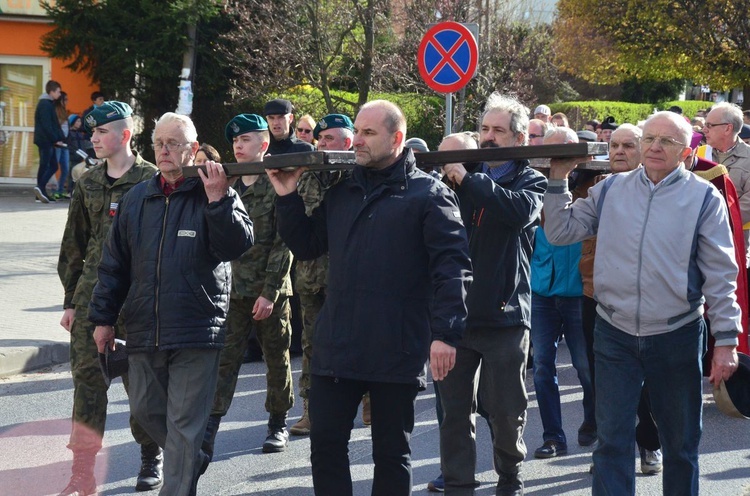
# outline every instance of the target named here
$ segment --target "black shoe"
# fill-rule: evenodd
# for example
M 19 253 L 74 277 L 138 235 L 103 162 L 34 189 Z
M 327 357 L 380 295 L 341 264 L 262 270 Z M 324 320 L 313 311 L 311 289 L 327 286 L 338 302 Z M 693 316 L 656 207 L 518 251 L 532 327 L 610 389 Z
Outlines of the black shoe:
M 273 453 L 285 451 L 288 443 L 289 434 L 286 427 L 276 426 L 274 427 L 269 427 L 268 436 L 263 444 L 262 451 L 265 453 Z
M 148 491 L 160 488 L 163 484 L 163 450 L 157 446 L 141 446 L 141 454 L 142 464 L 137 479 L 137 483 L 135 487 L 136 491 Z
M 545 441 L 543 445 L 534 452 L 534 457 L 542 459 L 551 458 L 567 454 L 567 445 L 553 440 L 548 440 L 550 441 Z
M 523 496 L 524 492 L 524 485 L 518 474 L 508 474 L 503 472 L 499 472 L 499 479 L 496 488 L 496 496 Z
M 596 426 L 588 423 L 584 422 L 580 427 L 578 431 L 578 444 L 583 447 L 587 447 L 593 445 L 597 440 L 597 430 Z
M 58 496 L 97 496 L 96 481 L 94 476 L 95 452 L 74 452 L 74 458 L 72 468 L 72 475 L 68 484 Z

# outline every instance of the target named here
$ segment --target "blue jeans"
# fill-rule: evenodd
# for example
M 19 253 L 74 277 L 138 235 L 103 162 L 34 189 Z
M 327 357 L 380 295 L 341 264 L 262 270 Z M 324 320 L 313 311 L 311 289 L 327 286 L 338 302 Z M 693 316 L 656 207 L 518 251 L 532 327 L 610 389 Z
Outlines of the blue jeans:
M 594 344 L 596 375 L 596 415 L 598 427 L 599 444 L 593 455 L 594 464 L 593 495 L 635 495 L 635 418 L 644 381 L 648 384 L 648 392 L 654 419 L 658 427 L 663 455 L 663 493 L 670 495 L 698 495 L 698 447 L 702 430 L 702 358 L 704 347 L 705 321 L 700 318 L 676 330 L 655 336 L 639 337 L 627 334 L 597 316 Z
M 67 192 L 68 192 L 67 183 L 69 171 L 69 150 L 61 148 L 56 148 L 55 151 L 56 156 L 56 160 L 59 165 L 60 171 L 60 175 L 56 192 L 61 194 Z
M 55 173 L 57 170 L 57 162 L 55 148 L 53 145 L 45 146 L 39 146 L 38 144 L 40 163 L 37 175 L 37 185 L 42 192 L 42 193 L 46 194 L 46 186 L 50 179 Z
M 543 426 L 543 440 L 567 444 L 566 438 L 562 425 L 560 397 L 556 365 L 559 335 L 564 335 L 571 357 L 572 363 L 577 372 L 583 391 L 583 400 L 584 422 L 592 427 L 596 425 L 593 386 L 582 323 L 582 297 L 545 297 L 534 293 L 532 297 L 532 315 L 531 340 L 534 350 L 534 382 L 539 410 Z

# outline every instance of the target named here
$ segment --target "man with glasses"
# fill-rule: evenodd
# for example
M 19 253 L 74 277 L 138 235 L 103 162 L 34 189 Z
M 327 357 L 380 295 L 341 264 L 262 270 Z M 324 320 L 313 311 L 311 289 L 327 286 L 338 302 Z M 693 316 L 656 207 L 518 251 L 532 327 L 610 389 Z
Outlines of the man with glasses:
M 107 385 L 102 374 L 93 337 L 94 326 L 88 319 L 88 306 L 93 288 L 97 280 L 97 269 L 106 237 L 124 194 L 137 184 L 154 176 L 156 167 L 131 150 L 130 143 L 133 133 L 132 108 L 126 103 L 111 101 L 102 104 L 88 113 L 86 121 L 97 156 L 104 163 L 91 168 L 77 182 L 72 196 L 58 262 L 58 271 L 65 293 L 61 326 L 70 333 L 70 363 L 74 387 L 73 422 L 68 448 L 73 452 L 72 479 L 61 495 L 88 494 L 95 492 L 94 464 L 96 455 L 102 446 L 107 410 Z M 153 490 L 162 485 L 162 452 L 156 442 L 149 437 L 135 420 L 131 418 L 131 431 L 135 440 L 141 447 L 142 464 L 135 490 Z M 119 324 L 116 328 L 119 339 L 125 339 L 125 328 Z M 123 376 L 126 392 L 130 389 L 127 376 Z
M 549 124 L 539 119 L 531 119 L 529 122 L 528 133 L 529 131 L 528 142 L 528 146 L 536 146 L 544 144 L 544 137 L 550 127 Z
M 200 450 L 216 387 L 220 352 L 224 344 L 231 283 L 230 261 L 239 258 L 253 244 L 253 226 L 237 193 L 230 187 L 222 166 L 210 160 L 196 178 L 184 178 L 182 169 L 192 165 L 199 146 L 196 129 L 189 117 L 169 112 L 159 117 L 152 135 L 159 174 L 150 180 L 136 185 L 121 201 L 110 230 L 98 270 L 98 278 L 89 307 L 89 320 L 96 325 L 94 336 L 100 354 L 108 347 L 114 348 L 114 325 L 121 317 L 128 332 L 126 343 L 128 354 L 131 413 L 164 451 L 164 482 L 160 494 L 166 496 L 195 496 L 198 477 L 208 458 Z
M 707 145 L 699 147 L 697 154 L 700 157 L 723 165 L 728 169 L 730 178 L 734 184 L 739 198 L 744 231 L 745 247 L 747 251 L 750 246 L 750 195 L 750 145 L 746 144 L 738 137 L 743 125 L 743 113 L 740 107 L 732 103 L 722 102 L 713 106 L 707 116 L 703 131 Z
M 644 124 L 641 142 L 642 167 L 629 172 L 613 174 L 590 189 L 589 196 L 572 203 L 567 178 L 581 158 L 552 160 L 549 185 L 544 200 L 545 228 L 549 241 L 555 244 L 570 244 L 598 234 L 594 283 L 598 314 L 595 328 L 596 408 L 599 444 L 594 453 L 593 495 L 636 494 L 632 451 L 635 437 L 635 416 L 643 383 L 647 384 L 653 415 L 659 428 L 664 459 L 663 494 L 699 495 L 698 447 L 702 428 L 702 360 L 705 324 L 702 314 L 706 302 L 716 343 L 709 380 L 716 386 L 731 376 L 737 368 L 737 336 L 741 328 L 741 313 L 735 297 L 737 271 L 730 227 L 724 200 L 713 185 L 686 170 L 684 162 L 690 155 L 691 126 L 682 117 L 666 110 L 652 115 Z

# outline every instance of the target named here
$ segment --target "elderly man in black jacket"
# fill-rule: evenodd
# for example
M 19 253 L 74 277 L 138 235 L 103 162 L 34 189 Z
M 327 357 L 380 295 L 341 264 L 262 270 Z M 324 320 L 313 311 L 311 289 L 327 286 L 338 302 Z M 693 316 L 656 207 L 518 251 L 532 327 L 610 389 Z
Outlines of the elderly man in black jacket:
M 461 340 L 466 312 L 464 300 L 471 275 L 467 242 L 455 195 L 437 180 L 417 169 L 411 150 L 403 147 L 407 123 L 401 110 L 393 103 L 380 100 L 364 105 L 355 119 L 353 145 L 358 165 L 350 176 L 328 189 L 320 206 L 308 217 L 295 185 L 302 172 L 268 171 L 278 195 L 277 208 L 279 233 L 295 255 L 304 261 L 328 252 L 330 259 L 327 297 L 315 327 L 308 410 L 311 418 L 311 458 L 315 494 L 345 496 L 353 494 L 347 445 L 362 394 L 369 391 L 372 399 L 372 433 L 375 468 L 372 495 L 398 496 L 411 494 L 412 484 L 409 439 L 414 426 L 414 408 L 417 392 L 425 386 L 428 358 L 434 380 L 443 380 L 454 365 L 456 344 Z
M 107 346 L 114 347 L 114 325 L 122 309 L 129 356 L 130 404 L 132 413 L 147 432 L 164 450 L 164 482 L 160 494 L 164 496 L 195 495 L 199 471 L 205 470 L 206 456 L 200 450 L 216 386 L 220 350 L 223 346 L 231 282 L 231 261 L 244 253 L 253 243 L 252 224 L 237 193 L 230 188 L 221 165 L 209 161 L 199 178 L 184 178 L 182 168 L 192 164 L 199 146 L 195 127 L 188 117 L 168 112 L 160 118 L 155 127 L 153 143 L 159 173 L 153 179 L 136 185 L 122 199 L 110 230 L 98 271 L 98 279 L 89 308 L 89 319 L 97 326 L 94 335 L 100 354 Z
M 523 484 L 518 474 L 527 450 L 522 437 L 525 424 L 528 398 L 525 386 L 526 359 L 528 351 L 531 310 L 530 265 L 534 232 L 541 218 L 542 202 L 547 182 L 542 174 L 530 168 L 527 160 L 519 160 L 496 164 L 483 164 L 482 168 L 469 174 L 462 164 L 449 164 L 444 167 L 445 176 L 455 184 L 469 233 L 471 257 L 475 276 L 467 298 L 468 315 L 466 332 L 457 350 L 455 371 L 439 386 L 444 415 L 441 427 L 441 458 L 446 494 L 468 496 L 474 494 L 476 453 L 474 418 L 478 387 L 481 405 L 488 414 L 493 434 L 494 462 L 499 477 L 496 496 L 519 496 L 523 494 Z M 481 120 L 480 147 L 509 147 L 526 145 L 528 137 L 528 109 L 515 99 L 495 93 L 489 97 Z

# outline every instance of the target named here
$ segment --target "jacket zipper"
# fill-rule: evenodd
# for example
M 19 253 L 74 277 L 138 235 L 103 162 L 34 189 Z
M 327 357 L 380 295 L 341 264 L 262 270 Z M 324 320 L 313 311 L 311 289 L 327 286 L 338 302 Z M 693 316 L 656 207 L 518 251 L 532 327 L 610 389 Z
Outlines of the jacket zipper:
M 157 350 L 159 346 L 160 334 L 159 305 L 160 285 L 161 264 L 162 258 L 163 243 L 165 236 L 167 215 L 169 204 L 169 197 L 165 197 L 165 209 L 163 219 L 162 231 L 160 241 L 157 261 L 156 288 L 155 300 L 156 322 L 156 332 L 155 343 Z
M 640 338 L 640 318 L 641 296 L 641 282 L 642 262 L 643 248 L 647 223 L 650 215 L 650 209 L 652 204 L 652 200 L 656 191 L 656 188 L 650 192 L 646 213 L 643 224 L 639 246 L 638 261 L 637 278 L 636 282 L 637 294 L 636 321 L 636 336 Z

